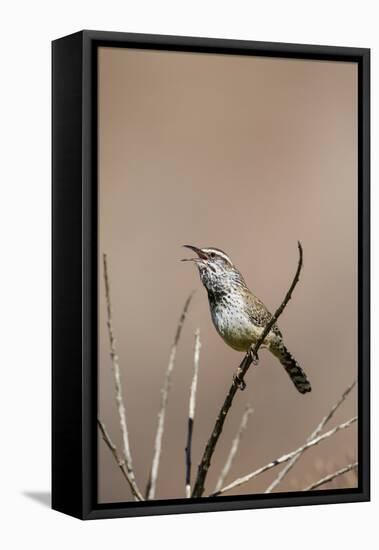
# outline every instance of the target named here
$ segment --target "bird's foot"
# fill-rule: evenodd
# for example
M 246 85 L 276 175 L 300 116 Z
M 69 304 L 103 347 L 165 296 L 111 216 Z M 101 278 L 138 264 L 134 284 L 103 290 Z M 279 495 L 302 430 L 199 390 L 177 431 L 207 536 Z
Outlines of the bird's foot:
M 246 384 L 243 378 L 241 377 L 242 373 L 240 367 L 237 371 L 237 373 L 233 375 L 233 380 L 236 385 L 241 391 L 245 390 L 246 386 Z
M 259 364 L 259 360 L 258 353 L 251 349 L 250 349 L 248 353 L 248 354 L 250 357 L 251 361 L 254 366 L 256 366 Z
M 233 380 L 237 387 L 242 391 L 246 389 L 246 384 L 243 378 L 245 373 L 251 363 L 255 366 L 258 365 L 259 361 L 258 354 L 251 349 L 249 349 L 237 370 L 237 373 L 233 376 Z

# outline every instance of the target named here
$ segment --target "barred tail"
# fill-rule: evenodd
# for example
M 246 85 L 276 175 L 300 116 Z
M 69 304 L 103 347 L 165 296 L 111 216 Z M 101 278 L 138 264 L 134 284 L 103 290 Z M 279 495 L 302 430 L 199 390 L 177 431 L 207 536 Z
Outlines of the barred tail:
M 311 386 L 304 372 L 290 353 L 281 341 L 271 345 L 270 350 L 279 360 L 284 367 L 287 373 L 290 377 L 296 388 L 299 392 L 303 394 L 311 391 Z

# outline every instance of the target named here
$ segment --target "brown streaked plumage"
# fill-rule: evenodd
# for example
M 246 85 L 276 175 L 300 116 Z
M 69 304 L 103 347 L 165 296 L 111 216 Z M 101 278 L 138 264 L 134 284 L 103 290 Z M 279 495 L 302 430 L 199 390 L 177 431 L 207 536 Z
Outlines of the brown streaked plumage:
M 184 261 L 194 261 L 198 267 L 200 278 L 207 291 L 212 319 L 216 330 L 228 345 L 237 351 L 248 351 L 257 340 L 272 316 L 262 301 L 251 292 L 247 286 L 243 277 L 226 253 L 219 249 L 214 247 L 199 248 L 191 245 L 183 245 L 196 252 L 197 256 Z M 303 394 L 311 391 L 311 386 L 304 372 L 284 345 L 282 335 L 277 325 L 274 325 L 261 346 L 266 348 L 277 357 L 287 372 L 298 391 Z

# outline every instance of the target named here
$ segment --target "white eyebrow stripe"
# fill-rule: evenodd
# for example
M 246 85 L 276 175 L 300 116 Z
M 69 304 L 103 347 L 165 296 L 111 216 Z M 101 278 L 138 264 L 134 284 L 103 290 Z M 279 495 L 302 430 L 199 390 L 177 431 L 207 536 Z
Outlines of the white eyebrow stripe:
M 233 264 L 230 258 L 223 252 L 218 249 L 210 248 L 203 248 L 204 252 L 209 254 L 210 253 L 214 252 L 217 255 L 221 257 L 225 260 L 232 266 L 233 266 Z

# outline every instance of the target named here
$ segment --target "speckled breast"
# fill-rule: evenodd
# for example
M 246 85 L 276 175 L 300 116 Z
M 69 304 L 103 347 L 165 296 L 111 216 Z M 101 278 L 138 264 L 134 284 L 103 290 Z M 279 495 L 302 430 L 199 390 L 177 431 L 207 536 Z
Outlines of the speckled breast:
M 237 351 L 247 351 L 253 342 L 254 343 L 259 336 L 260 330 L 252 323 L 245 306 L 238 297 L 226 296 L 220 303 L 213 305 L 210 303 L 211 314 L 213 322 L 217 331 L 228 345 Z

